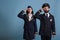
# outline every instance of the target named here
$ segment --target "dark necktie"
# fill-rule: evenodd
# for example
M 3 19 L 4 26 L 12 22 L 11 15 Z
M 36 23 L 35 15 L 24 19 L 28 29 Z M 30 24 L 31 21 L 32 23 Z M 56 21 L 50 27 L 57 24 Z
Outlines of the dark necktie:
M 46 14 L 47 19 L 48 18 L 48 14 Z

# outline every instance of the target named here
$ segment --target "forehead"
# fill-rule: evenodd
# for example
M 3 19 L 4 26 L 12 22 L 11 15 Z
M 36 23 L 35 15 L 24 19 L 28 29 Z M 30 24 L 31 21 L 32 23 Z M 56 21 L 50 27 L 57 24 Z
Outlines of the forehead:
M 45 7 L 43 8 L 50 8 L 47 6 Z

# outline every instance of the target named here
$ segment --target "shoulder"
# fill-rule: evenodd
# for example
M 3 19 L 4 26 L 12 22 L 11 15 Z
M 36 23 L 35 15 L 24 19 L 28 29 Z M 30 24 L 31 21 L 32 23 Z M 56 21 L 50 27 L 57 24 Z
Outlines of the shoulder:
M 54 17 L 54 15 L 50 14 L 50 16 Z
M 50 14 L 51 17 L 54 18 L 54 15 Z
M 44 16 L 45 14 L 44 12 L 43 14 L 39 14 L 40 16 Z
M 27 16 L 25 13 L 24 16 Z

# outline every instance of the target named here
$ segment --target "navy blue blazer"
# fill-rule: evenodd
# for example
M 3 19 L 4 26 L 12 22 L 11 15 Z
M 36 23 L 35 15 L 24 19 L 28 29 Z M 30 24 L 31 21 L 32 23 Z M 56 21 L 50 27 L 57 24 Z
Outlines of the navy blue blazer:
M 23 38 L 25 39 L 29 38 L 32 39 L 36 36 L 34 36 L 35 32 L 37 32 L 37 30 L 36 19 L 33 14 L 32 18 L 34 18 L 30 21 L 28 20 L 28 16 L 26 14 L 22 14 L 24 13 L 23 9 L 18 15 L 18 17 L 23 19 L 24 21 L 24 31 Z
M 39 35 L 51 35 L 54 31 L 55 33 L 55 23 L 54 16 L 50 14 L 49 18 L 46 17 L 45 14 L 40 14 L 40 11 L 37 11 L 35 15 L 35 17 L 39 19 L 40 20 L 40 24 Z M 55 35 L 55 34 L 56 33 L 52 34 Z

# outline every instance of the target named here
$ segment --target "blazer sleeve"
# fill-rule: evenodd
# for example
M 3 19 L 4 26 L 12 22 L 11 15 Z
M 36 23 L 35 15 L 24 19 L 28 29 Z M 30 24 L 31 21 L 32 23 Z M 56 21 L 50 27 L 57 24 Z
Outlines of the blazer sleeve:
M 34 27 L 34 33 L 37 32 L 37 27 L 36 20 L 35 18 Z
M 24 11 L 22 10 L 17 16 L 20 18 L 24 19 L 24 13 L 23 15 Z
M 55 20 L 53 15 L 52 27 L 52 32 L 55 32 L 53 35 L 56 35 L 55 29 Z
M 41 11 L 42 10 L 40 10 L 36 12 L 35 16 L 37 19 L 41 19 L 41 13 L 40 15 Z

